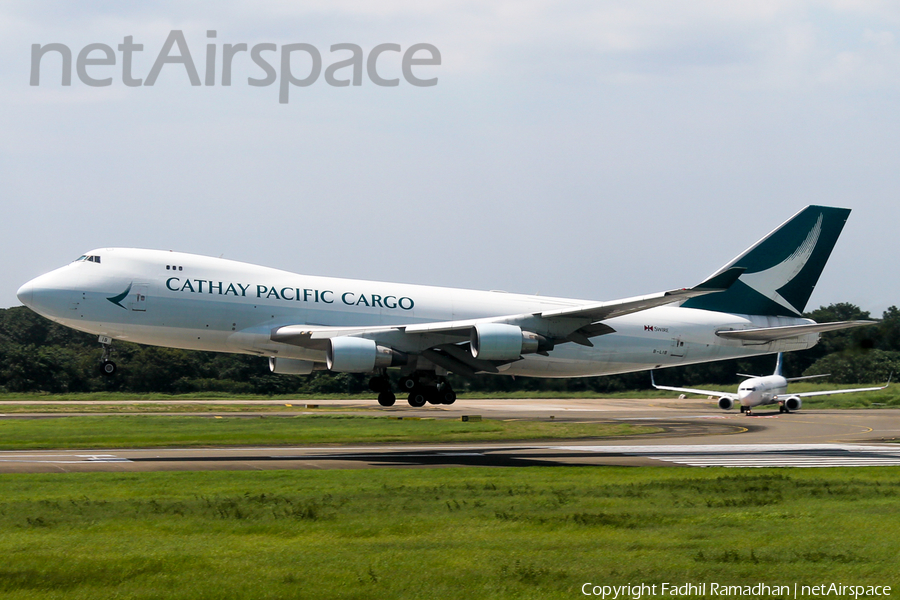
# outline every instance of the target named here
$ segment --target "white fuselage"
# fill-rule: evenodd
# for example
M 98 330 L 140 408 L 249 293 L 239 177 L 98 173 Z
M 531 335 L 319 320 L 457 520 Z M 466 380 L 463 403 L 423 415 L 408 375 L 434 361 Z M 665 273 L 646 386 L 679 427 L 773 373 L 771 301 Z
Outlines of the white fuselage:
M 209 351 L 244 353 L 325 362 L 325 352 L 270 340 L 271 331 L 279 327 L 300 324 L 335 327 L 414 324 L 528 313 L 585 305 L 579 300 L 301 275 L 240 262 L 174 252 L 118 248 L 93 251 L 103 262 L 78 261 L 34 279 L 19 290 L 19 299 L 39 313 L 66 326 L 110 338 L 160 346 Z M 724 339 L 715 334 L 719 330 L 812 323 L 808 319 L 728 314 L 668 305 L 605 321 L 615 332 L 591 338 L 593 348 L 573 343 L 558 344 L 548 355 L 530 354 L 500 369 L 504 374 L 546 377 L 570 377 L 604 375 L 809 348 L 817 342 L 818 333 L 766 343 Z
M 776 397 L 780 395 L 782 396 L 786 393 L 788 384 L 787 379 L 780 375 L 771 375 L 767 376 L 750 378 L 744 381 L 739 385 L 738 392 L 738 399 L 740 404 L 745 407 L 751 408 L 757 406 L 771 404 L 777 402 Z

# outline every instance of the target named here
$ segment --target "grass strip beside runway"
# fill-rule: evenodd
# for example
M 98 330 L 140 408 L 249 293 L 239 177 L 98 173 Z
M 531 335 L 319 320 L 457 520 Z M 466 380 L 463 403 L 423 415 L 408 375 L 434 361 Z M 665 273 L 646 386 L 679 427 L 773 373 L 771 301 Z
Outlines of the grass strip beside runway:
M 0 420 L 0 450 L 23 450 L 36 449 L 190 447 L 265 445 L 346 444 L 510 441 L 514 440 L 598 438 L 660 432 L 659 428 L 618 423 L 576 423 L 533 421 L 497 421 L 463 422 L 448 419 L 418 420 L 342 415 L 327 415 L 279 417 L 221 417 L 132 415 L 128 416 L 100 416 L 8 419 Z
M 0 475 L 0 593 L 4 598 L 89 599 L 118 597 L 140 599 L 375 598 L 581 598 L 581 585 L 706 582 L 783 585 L 835 582 L 897 586 L 900 481 L 898 468 L 803 470 L 776 469 L 748 471 L 605 467 L 495 468 L 170 473 Z
M 72 401 L 120 402 L 135 401 L 161 401 L 200 400 L 215 404 L 217 400 L 244 401 L 251 405 L 256 401 L 277 401 L 299 405 L 320 400 L 342 400 L 375 404 L 376 393 L 348 394 L 304 394 L 270 395 L 234 394 L 218 392 L 201 392 L 182 394 L 96 392 L 90 393 L 55 394 L 43 393 L 0 393 L 0 401 L 48 401 L 64 403 Z M 656 390 L 649 388 L 603 393 L 588 391 L 569 392 L 561 391 L 471 392 L 461 391 L 460 397 L 467 400 L 488 399 L 640 399 L 677 398 L 679 393 Z M 900 407 L 900 385 L 893 384 L 882 391 L 810 398 L 804 401 L 804 405 L 809 404 L 822 408 L 859 408 L 873 406 Z M 790 392 L 831 390 L 852 387 L 878 387 L 886 382 L 850 384 L 797 382 L 789 385 Z M 736 383 L 732 385 L 702 384 L 691 386 L 714 391 L 735 393 L 738 387 Z M 694 400 L 701 397 L 691 395 Z M 403 403 L 403 397 L 397 401 Z

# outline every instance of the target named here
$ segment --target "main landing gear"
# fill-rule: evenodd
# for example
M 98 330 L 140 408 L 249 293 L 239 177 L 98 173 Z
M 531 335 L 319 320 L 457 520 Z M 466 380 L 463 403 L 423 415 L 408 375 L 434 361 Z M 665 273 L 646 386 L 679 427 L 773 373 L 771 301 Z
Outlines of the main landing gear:
M 441 377 L 436 377 L 430 374 L 416 373 L 411 376 L 402 378 L 400 382 L 401 388 L 409 392 L 407 398 L 409 405 L 416 408 L 422 407 L 427 403 L 435 405 L 450 405 L 456 401 L 457 395 L 445 378 Z
M 113 376 L 117 370 L 116 364 L 109 358 L 112 346 L 111 345 L 112 341 L 111 338 L 104 336 L 100 336 L 99 341 L 103 348 L 103 354 L 100 361 L 100 370 L 101 374 L 107 377 Z
M 369 380 L 369 389 L 378 393 L 378 401 L 381 406 L 388 407 L 395 405 L 396 397 L 394 393 L 391 389 L 390 382 L 386 374 L 384 374 L 379 376 L 373 377 Z
M 444 377 L 437 377 L 427 372 L 417 372 L 410 376 L 403 377 L 400 381 L 401 392 L 406 392 L 409 405 L 415 408 L 420 408 L 429 403 L 435 405 L 450 405 L 456 401 L 457 395 Z M 390 386 L 390 383 L 386 375 L 380 375 L 370 379 L 369 384 L 371 390 L 378 393 L 378 401 L 381 406 L 389 407 L 395 405 L 396 397 Z

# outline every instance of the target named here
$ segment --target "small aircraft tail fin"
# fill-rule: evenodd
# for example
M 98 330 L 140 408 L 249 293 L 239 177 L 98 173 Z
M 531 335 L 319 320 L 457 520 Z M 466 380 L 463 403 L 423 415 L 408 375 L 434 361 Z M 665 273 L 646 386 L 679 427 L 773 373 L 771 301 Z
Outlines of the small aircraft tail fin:
M 736 267 L 745 269 L 735 284 L 725 291 L 689 299 L 683 303 L 684 307 L 739 314 L 798 317 L 803 311 L 849 215 L 849 209 L 813 205 L 805 208 L 719 270 L 711 278 Z

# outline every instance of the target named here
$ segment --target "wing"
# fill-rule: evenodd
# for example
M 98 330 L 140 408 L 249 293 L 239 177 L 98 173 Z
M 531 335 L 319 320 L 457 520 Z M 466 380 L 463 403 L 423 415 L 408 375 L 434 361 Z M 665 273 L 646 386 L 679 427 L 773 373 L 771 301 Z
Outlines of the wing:
M 690 388 L 682 388 L 678 387 L 662 386 L 656 384 L 652 370 L 651 372 L 651 380 L 652 386 L 656 389 L 701 395 L 721 397 L 727 397 L 733 400 L 738 400 L 737 394 L 731 393 Z
M 554 335 L 553 330 L 565 330 L 575 322 L 581 322 L 585 324 L 569 332 L 571 333 L 590 324 L 707 294 L 724 291 L 738 279 L 743 272 L 743 268 L 734 268 L 693 287 L 607 302 L 601 302 L 581 305 L 531 314 L 412 325 L 402 326 L 406 333 L 441 333 L 463 330 L 466 334 L 474 326 L 481 323 L 498 323 L 533 326 L 540 330 L 535 333 Z M 601 333 L 611 333 L 612 329 L 608 328 Z M 563 327 L 556 327 L 556 323 L 563 323 Z
M 848 393 L 874 391 L 882 390 L 886 388 L 890 385 L 890 377 L 888 381 L 884 386 L 861 388 L 835 390 L 794 393 L 787 393 L 776 396 L 776 399 L 785 398 L 790 396 L 805 397 L 821 396 L 828 395 Z
M 735 282 L 743 272 L 743 268 L 732 268 L 692 287 L 606 302 L 590 303 L 540 312 L 451 321 L 366 327 L 338 327 L 307 325 L 288 325 L 273 329 L 269 335 L 272 341 L 318 350 L 327 350 L 330 339 L 343 336 L 363 337 L 405 353 L 421 354 L 436 364 L 457 372 L 478 371 L 497 372 L 496 366 L 520 359 L 500 361 L 477 360 L 468 348 L 458 345 L 469 340 L 472 330 L 482 324 L 500 324 L 518 326 L 523 330 L 542 336 L 552 345 L 570 342 L 591 346 L 590 338 L 613 332 L 613 328 L 602 322 L 609 319 L 692 298 L 725 290 Z
M 797 337 L 812 333 L 818 333 L 861 326 L 876 324 L 877 321 L 860 320 L 856 321 L 850 321 L 826 323 L 813 323 L 801 325 L 783 326 L 733 330 L 721 330 L 716 332 L 717 336 L 729 339 L 736 339 L 751 342 L 759 342 L 763 343 L 786 338 Z

